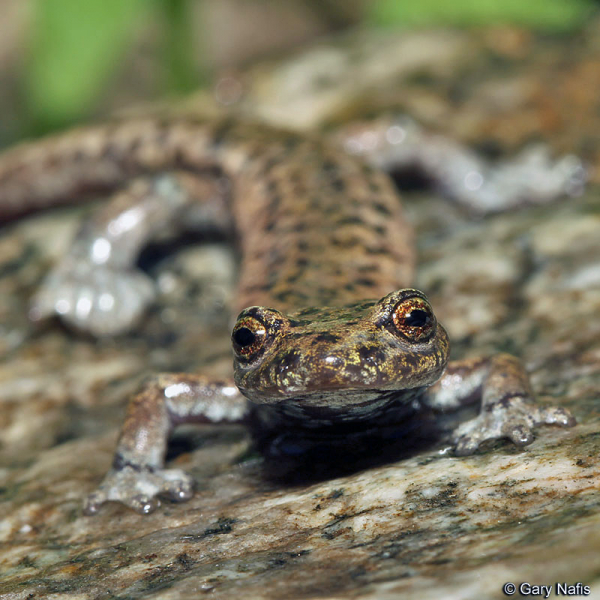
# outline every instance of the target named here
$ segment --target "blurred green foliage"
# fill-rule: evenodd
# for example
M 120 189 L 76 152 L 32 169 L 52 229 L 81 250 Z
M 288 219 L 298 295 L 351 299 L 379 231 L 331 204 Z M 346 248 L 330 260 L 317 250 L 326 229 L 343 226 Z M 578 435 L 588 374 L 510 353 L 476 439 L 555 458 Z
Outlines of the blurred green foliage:
M 155 57 L 159 72 L 163 74 L 162 93 L 184 93 L 199 86 L 203 78 L 194 60 L 192 35 L 199 35 L 193 28 L 191 5 L 203 0 L 32 0 L 34 18 L 29 57 L 23 77 L 24 96 L 23 113 L 30 134 L 38 134 L 87 118 L 119 67 L 120 62 L 143 25 L 151 18 L 160 37 L 159 51 Z M 472 25 L 502 22 L 516 23 L 548 31 L 564 31 L 580 25 L 595 4 L 589 0 L 364 0 L 363 18 L 366 23 L 409 27 L 435 24 Z M 345 0 L 296 0 L 307 3 L 328 23 L 332 21 L 331 12 L 338 8 L 342 12 Z M 340 18 L 349 19 L 345 12 Z
M 375 0 L 368 11 L 369 21 L 379 25 L 403 26 L 444 25 L 469 26 L 500 23 L 521 25 L 544 31 L 563 32 L 582 24 L 593 9 L 595 3 L 591 0 Z
M 144 8 L 145 0 L 36 0 L 34 8 L 34 19 L 29 61 L 24 83 L 26 92 L 27 108 L 35 129 L 51 128 L 81 116 L 87 111 L 91 102 L 97 97 L 119 58 L 127 46 L 132 27 Z
M 32 132 L 42 133 L 85 117 L 114 72 L 140 26 L 150 18 L 159 19 L 161 25 L 162 59 L 165 74 L 164 91 L 189 91 L 197 85 L 192 62 L 190 18 L 187 13 L 190 0 L 34 0 L 34 19 L 29 58 L 24 76 L 26 110 Z

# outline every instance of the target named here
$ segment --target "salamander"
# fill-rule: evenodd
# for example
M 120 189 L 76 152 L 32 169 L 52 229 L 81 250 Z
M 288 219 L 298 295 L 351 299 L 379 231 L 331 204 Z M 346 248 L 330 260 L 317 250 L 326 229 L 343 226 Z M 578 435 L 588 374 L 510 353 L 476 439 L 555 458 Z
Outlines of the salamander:
M 211 226 L 231 231 L 241 258 L 235 305 L 238 316 L 232 331 L 233 378 L 220 380 L 189 373 L 157 374 L 130 400 L 112 464 L 100 486 L 85 500 L 85 512 L 95 514 L 106 501 L 117 501 L 143 514 L 160 506 L 160 496 L 183 502 L 193 496 L 193 479 L 183 470 L 165 467 L 165 454 L 171 430 L 181 423 L 245 423 L 268 454 L 292 455 L 316 443 L 323 449 L 337 441 L 385 431 L 376 443 L 385 444 L 416 408 L 427 408 L 442 414 L 479 401 L 479 415 L 456 426 L 451 438 L 457 455 L 473 454 L 487 440 L 507 438 L 519 447 L 531 443 L 536 425 L 572 426 L 576 422 L 568 410 L 536 403 L 523 365 L 509 354 L 449 362 L 449 339 L 424 293 L 412 288 L 415 258 L 413 236 L 396 189 L 389 176 L 367 162 L 317 138 L 227 119 L 212 123 L 189 119 L 143 118 L 84 128 L 14 148 L 0 157 L 0 219 L 5 221 L 40 209 L 111 191 L 115 197 L 83 226 L 66 258 L 53 270 L 32 303 L 31 316 L 37 320 L 54 313 L 73 325 L 99 335 L 115 335 L 134 325 L 154 295 L 152 282 L 133 266 L 141 247 L 166 231 Z

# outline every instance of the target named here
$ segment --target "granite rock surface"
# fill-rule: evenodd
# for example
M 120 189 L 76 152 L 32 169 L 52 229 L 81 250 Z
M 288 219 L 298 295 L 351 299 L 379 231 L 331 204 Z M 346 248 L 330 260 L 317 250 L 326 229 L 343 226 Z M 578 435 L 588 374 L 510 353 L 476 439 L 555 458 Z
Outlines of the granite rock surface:
M 466 141 L 510 152 L 536 134 L 555 151 L 580 153 L 589 163 L 591 180 L 584 195 L 551 205 L 475 219 L 427 190 L 404 194 L 418 234 L 420 263 L 418 286 L 427 292 L 439 318 L 451 333 L 454 358 L 508 351 L 524 359 L 541 400 L 570 408 L 580 422 L 572 429 L 543 428 L 532 445 L 521 451 L 501 441 L 472 457 L 454 457 L 444 444 L 407 452 L 407 458 L 340 477 L 305 484 L 283 484 L 267 477 L 245 431 L 236 427 L 184 429 L 174 439 L 171 463 L 192 472 L 199 487 L 189 503 L 165 505 L 145 518 L 113 504 L 91 519 L 82 515 L 82 501 L 107 471 L 127 398 L 147 375 L 155 371 L 188 370 L 229 373 L 229 311 L 235 276 L 235 256 L 226 242 L 199 243 L 155 251 L 144 264 L 161 289 L 158 303 L 138 330 L 115 340 L 92 340 L 53 322 L 34 325 L 27 321 L 27 301 L 51 263 L 61 254 L 84 209 L 60 209 L 4 227 L 0 240 L 0 598 L 8 600 L 47 599 L 230 598 L 461 598 L 502 598 L 504 583 L 547 585 L 581 582 L 600 598 L 600 207 L 597 161 L 600 151 L 599 95 L 588 92 L 590 81 L 600 80 L 600 48 L 591 35 L 599 26 L 593 23 L 575 39 L 540 40 L 521 30 L 495 30 L 471 35 L 450 33 L 435 38 L 453 61 L 418 79 L 409 68 L 393 78 L 381 103 L 395 108 L 398 92 L 405 85 L 404 108 L 418 107 L 416 116 Z M 311 128 L 333 119 L 315 116 Z

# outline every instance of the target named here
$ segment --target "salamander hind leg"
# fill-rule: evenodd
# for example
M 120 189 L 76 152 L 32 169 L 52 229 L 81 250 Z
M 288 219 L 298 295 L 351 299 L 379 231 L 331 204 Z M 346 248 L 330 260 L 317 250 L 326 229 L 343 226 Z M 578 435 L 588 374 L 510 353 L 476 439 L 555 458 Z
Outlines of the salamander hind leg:
M 212 214 L 208 207 L 221 204 L 222 198 L 214 178 L 172 172 L 157 176 L 137 178 L 117 194 L 82 226 L 67 255 L 53 268 L 32 300 L 30 314 L 31 320 L 39 320 L 55 314 L 69 325 L 97 336 L 112 336 L 125 332 L 134 326 L 156 295 L 154 283 L 148 276 L 136 267 L 136 261 L 141 250 L 147 243 L 158 238 L 166 232 L 174 233 L 189 228 L 191 211 L 204 206 L 209 221 Z
M 163 374 L 152 379 L 129 403 L 125 421 L 116 449 L 111 468 L 96 491 L 89 495 L 85 503 L 84 512 L 89 515 L 95 514 L 106 501 L 117 501 L 142 514 L 150 513 L 160 505 L 159 497 L 166 497 L 175 501 L 187 501 L 193 496 L 193 479 L 181 469 L 164 469 L 164 460 L 169 434 L 176 425 L 187 423 L 242 423 L 247 415 L 247 403 L 233 382 L 228 380 L 213 381 L 201 376 L 182 374 Z
M 556 425 L 567 427 L 575 425 L 575 419 L 568 410 L 562 407 L 545 407 L 536 402 L 532 393 L 526 372 L 518 359 L 508 354 L 499 354 L 488 359 L 468 360 L 451 362 L 441 379 L 427 391 L 426 402 L 433 409 L 452 410 L 480 399 L 482 405 L 478 416 L 459 425 L 454 431 L 452 437 L 457 455 L 466 455 L 474 453 L 483 442 L 506 437 L 519 447 L 529 444 L 534 440 L 533 428 L 543 425 Z

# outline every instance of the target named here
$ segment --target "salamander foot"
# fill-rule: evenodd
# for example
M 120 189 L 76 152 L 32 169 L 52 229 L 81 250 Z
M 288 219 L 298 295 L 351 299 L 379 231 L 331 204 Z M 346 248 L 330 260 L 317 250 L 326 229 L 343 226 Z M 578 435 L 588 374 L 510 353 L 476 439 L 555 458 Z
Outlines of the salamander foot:
M 112 467 L 96 491 L 89 495 L 84 504 L 84 512 L 87 516 L 96 514 L 104 503 L 110 501 L 117 501 L 127 506 L 140 514 L 149 514 L 158 508 L 161 504 L 159 496 L 165 497 L 176 502 L 188 501 L 193 495 L 194 480 L 181 469 L 151 469 L 147 467 L 139 467 L 126 466 L 118 470 Z
M 565 427 L 576 425 L 575 419 L 568 410 L 562 407 L 544 407 L 534 403 L 529 397 L 517 395 L 508 398 L 504 398 L 486 407 L 480 415 L 460 425 L 454 432 L 453 440 L 456 445 L 455 452 L 458 456 L 473 454 L 482 442 L 503 438 L 508 438 L 516 445 L 520 447 L 530 444 L 534 439 L 533 428 L 542 425 L 557 425 Z
M 39 320 L 56 314 L 66 323 L 97 337 L 112 336 L 128 331 L 141 316 L 148 305 L 155 298 L 155 289 L 152 280 L 141 271 L 116 269 L 104 266 L 94 266 L 85 261 L 73 261 L 67 260 L 55 268 L 46 278 L 41 288 L 33 298 L 29 315 L 32 320 Z

